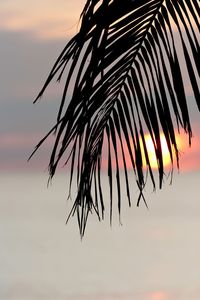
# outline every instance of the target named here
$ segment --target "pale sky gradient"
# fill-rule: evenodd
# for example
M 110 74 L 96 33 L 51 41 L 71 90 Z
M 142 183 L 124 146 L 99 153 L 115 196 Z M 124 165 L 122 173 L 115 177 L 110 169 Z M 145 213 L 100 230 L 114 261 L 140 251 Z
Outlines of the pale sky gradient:
M 69 36 L 76 32 L 78 24 L 78 18 L 85 1 L 83 0 L 68 1 L 62 0 L 37 0 L 33 1 L 19 0 L 11 1 L 13 0 L 2 0 L 0 4 L 0 29 L 5 30 L 17 32 L 26 30 L 33 34 L 33 36 L 43 39 L 54 39 L 65 38 L 67 34 Z
M 62 85 L 55 84 L 50 88 L 42 99 L 37 105 L 33 105 L 32 102 L 39 91 L 55 60 L 62 49 L 71 36 L 78 30 L 78 23 L 80 14 L 86 0 L 76 0 L 72 1 L 60 0 L 31 0 L 27 1 L 23 0 L 2 0 L 0 3 L 0 38 L 1 42 L 0 51 L 1 72 L 0 75 L 0 103 L 1 107 L 0 114 L 0 164 L 2 170 L 10 170 L 15 169 L 22 170 L 26 169 L 29 170 L 41 168 L 43 170 L 47 165 L 48 160 L 47 149 L 50 149 L 50 142 L 35 156 L 31 163 L 27 164 L 26 160 L 36 144 L 40 139 L 54 123 L 59 105 L 62 89 Z M 185 153 L 181 155 L 181 169 L 200 169 L 200 159 L 198 154 L 200 150 L 200 143 L 199 116 L 191 96 L 191 114 L 193 123 L 195 123 L 194 130 L 194 136 L 192 148 L 188 150 L 188 145 L 184 143 L 184 148 L 179 149 Z M 190 94 L 189 88 L 187 93 Z
M 70 35 L 76 32 L 78 19 L 85 0 L 0 0 L 0 164 L 0 269 L 0 299 L 5 300 L 165 300 L 200 300 L 200 236 L 200 204 L 199 200 L 200 164 L 200 135 L 199 116 L 192 100 L 191 110 L 194 127 L 194 136 L 192 148 L 188 150 L 188 144 L 183 140 L 183 152 L 181 156 L 181 174 L 175 177 L 172 187 L 166 181 L 163 190 L 152 194 L 152 186 L 145 193 L 149 207 L 148 211 L 143 203 L 137 209 L 136 204 L 139 191 L 131 185 L 132 200 L 133 206 L 129 208 L 127 198 L 122 204 L 122 218 L 123 226 L 119 226 L 117 212 L 114 217 L 112 230 L 109 226 L 109 199 L 106 176 L 101 176 L 106 197 L 106 222 L 98 222 L 94 213 L 89 220 L 84 241 L 80 242 L 76 218 L 72 219 L 66 227 L 65 223 L 71 203 L 67 201 L 69 177 L 65 174 L 57 174 L 52 185 L 46 188 L 48 176 L 44 171 L 47 166 L 51 142 L 50 140 L 28 164 L 26 160 L 39 140 L 55 122 L 60 101 L 61 85 L 54 84 L 36 106 L 32 104 L 55 60 L 68 40 Z M 113 191 L 115 196 L 117 192 L 115 187 Z M 186 173 L 185 170 L 196 171 Z

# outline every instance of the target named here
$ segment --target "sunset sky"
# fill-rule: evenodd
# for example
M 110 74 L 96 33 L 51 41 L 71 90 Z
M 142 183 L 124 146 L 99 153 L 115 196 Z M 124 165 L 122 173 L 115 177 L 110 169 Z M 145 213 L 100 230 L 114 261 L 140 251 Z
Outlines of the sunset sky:
M 0 220 L 1 224 L 0 229 L 0 299 L 15 300 L 109 300 L 113 299 L 126 300 L 200 300 L 200 294 L 200 255 L 200 204 L 199 197 L 200 167 L 200 118 L 188 84 L 186 89 L 190 104 L 190 109 L 194 135 L 191 148 L 189 148 L 187 136 L 182 131 L 178 139 L 180 150 L 180 174 L 175 177 L 173 185 L 165 184 L 162 191 L 145 190 L 149 211 L 142 202 L 140 208 L 136 206 L 139 189 L 132 188 L 133 176 L 130 185 L 133 198 L 131 210 L 126 199 L 122 204 L 122 227 L 116 209 L 112 228 L 109 227 L 109 189 L 104 189 L 106 196 L 106 217 L 104 222 L 98 222 L 95 213 L 90 218 L 84 239 L 81 243 L 75 216 L 66 227 L 65 222 L 72 202 L 67 201 L 68 192 L 67 181 L 69 177 L 62 173 L 56 175 L 52 185 L 47 188 L 48 174 L 46 169 L 51 148 L 50 139 L 27 164 L 27 159 L 38 142 L 55 123 L 63 84 L 53 84 L 39 102 L 32 105 L 55 60 L 71 36 L 77 31 L 79 16 L 86 0 L 0 0 Z M 117 192 L 113 187 L 113 206 L 117 204 Z M 102 176 L 102 185 L 108 186 L 107 176 Z M 148 142 L 150 151 L 152 144 Z
M 28 1 L 22 0 L 8 0 L 0 2 L 0 36 L 1 40 L 0 55 L 1 62 L 0 85 L 0 103 L 1 107 L 0 114 L 0 164 L 2 170 L 23 170 L 30 171 L 34 169 L 44 169 L 47 165 L 47 153 L 50 148 L 50 143 L 45 145 L 29 164 L 26 163 L 27 158 L 40 138 L 44 135 L 54 122 L 58 108 L 62 87 L 57 84 L 53 85 L 38 104 L 34 105 L 32 103 L 35 97 L 39 91 L 50 69 L 58 55 L 70 37 L 77 31 L 79 16 L 84 4 L 84 0 L 69 1 L 61 0 Z M 188 87 L 188 96 L 192 104 L 190 107 L 192 123 L 194 124 L 194 136 L 192 146 L 189 150 L 186 136 L 182 133 L 179 140 L 182 139 L 181 156 L 181 170 L 191 170 L 200 168 L 200 156 L 198 155 L 200 148 L 200 141 L 199 116 L 192 98 L 190 94 L 190 88 Z

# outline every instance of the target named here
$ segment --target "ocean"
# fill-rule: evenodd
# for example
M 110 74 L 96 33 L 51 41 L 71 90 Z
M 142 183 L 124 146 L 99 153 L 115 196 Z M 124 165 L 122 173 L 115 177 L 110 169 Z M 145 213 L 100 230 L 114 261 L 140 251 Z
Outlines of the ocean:
M 57 175 L 51 186 L 47 187 L 47 174 L 8 173 L 0 175 L 0 299 L 5 300 L 120 300 L 200 300 L 200 199 L 199 195 L 200 173 L 187 173 L 175 175 L 172 186 L 167 180 L 162 191 L 152 192 L 150 188 L 146 193 L 149 210 L 142 202 L 139 209 L 136 205 L 137 189 L 133 191 L 133 202 L 132 207 L 128 209 L 128 201 L 123 201 L 122 209 L 121 226 L 116 211 L 111 228 L 108 215 L 104 222 L 99 222 L 94 214 L 89 218 L 85 236 L 81 242 L 76 218 L 71 219 L 69 223 L 65 226 L 69 205 L 67 198 L 67 175 Z M 108 203 L 110 198 L 106 195 Z

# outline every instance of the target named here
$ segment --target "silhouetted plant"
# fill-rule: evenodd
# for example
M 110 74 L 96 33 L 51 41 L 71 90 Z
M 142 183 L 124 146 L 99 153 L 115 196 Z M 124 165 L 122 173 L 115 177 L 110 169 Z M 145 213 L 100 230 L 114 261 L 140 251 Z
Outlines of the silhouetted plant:
M 185 77 L 189 81 L 199 110 L 200 108 L 199 77 L 200 73 L 200 47 L 199 43 L 200 19 L 200 10 L 199 1 L 195 0 L 88 0 L 81 15 L 81 23 L 79 32 L 69 41 L 57 60 L 36 100 L 40 98 L 51 81 L 57 74 L 59 82 L 65 73 L 65 85 L 56 124 L 35 148 L 34 153 L 52 133 L 56 133 L 55 141 L 50 159 L 49 167 L 50 177 L 52 178 L 61 159 L 68 153 L 66 160 L 71 162 L 70 190 L 75 169 L 77 173 L 77 193 L 74 204 L 69 216 L 77 214 L 81 237 L 83 236 L 89 212 L 94 210 L 101 220 L 104 215 L 104 201 L 101 182 L 102 150 L 104 142 L 107 144 L 108 160 L 107 168 L 110 191 L 110 214 L 112 218 L 113 188 L 113 171 L 116 176 L 116 184 L 118 195 L 118 209 L 120 215 L 121 207 L 121 194 L 119 160 L 119 150 L 122 155 L 127 195 L 130 204 L 129 173 L 127 167 L 127 156 L 128 154 L 139 190 L 138 204 L 144 198 L 143 193 L 147 171 L 155 188 L 154 176 L 145 141 L 144 132 L 148 132 L 152 138 L 158 163 L 159 181 L 160 189 L 162 186 L 164 171 L 160 134 L 163 130 L 169 151 L 173 168 L 174 152 L 178 164 L 179 154 L 175 134 L 175 128 L 183 127 L 188 134 L 190 144 L 192 133 L 187 105 L 188 101 L 185 89 Z M 142 158 L 142 147 L 144 151 L 147 169 L 145 170 Z M 94 194 L 90 191 L 94 184 Z M 116 168 L 112 167 L 115 161 Z

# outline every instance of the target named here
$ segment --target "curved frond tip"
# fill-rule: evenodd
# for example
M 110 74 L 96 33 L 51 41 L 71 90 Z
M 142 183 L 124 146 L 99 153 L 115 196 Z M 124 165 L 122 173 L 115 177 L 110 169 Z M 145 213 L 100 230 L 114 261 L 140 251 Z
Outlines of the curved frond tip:
M 76 179 L 77 191 L 70 217 L 76 213 L 81 235 L 83 236 L 89 213 L 95 211 L 100 221 L 104 216 L 104 194 L 101 180 L 102 158 L 104 146 L 106 144 L 107 160 L 106 166 L 110 193 L 110 213 L 111 219 L 114 202 L 114 183 L 116 183 L 117 203 L 119 215 L 121 211 L 122 190 L 121 185 L 121 164 L 124 174 L 128 201 L 131 205 L 129 170 L 131 164 L 139 192 L 137 205 L 144 198 L 143 191 L 146 181 L 146 173 L 149 173 L 154 188 L 156 186 L 150 158 L 145 140 L 145 132 L 149 133 L 153 142 L 158 166 L 160 188 L 162 187 L 164 168 L 160 132 L 164 133 L 170 155 L 172 166 L 174 158 L 178 165 L 179 154 L 175 134 L 175 128 L 183 127 L 188 134 L 190 143 L 192 135 L 190 119 L 188 109 L 188 97 L 185 83 L 190 84 L 198 109 L 200 109 L 200 94 L 199 87 L 200 65 L 200 8 L 198 0 L 87 0 L 81 16 L 81 24 L 79 32 L 69 41 L 54 65 L 37 99 L 41 96 L 56 75 L 59 81 L 65 76 L 65 84 L 55 127 L 51 130 L 56 132 L 55 142 L 50 159 L 49 167 L 50 177 L 53 177 L 60 160 L 64 157 L 68 163 L 71 162 L 70 189 L 76 171 Z M 49 134 L 39 143 L 37 149 L 49 135 Z M 145 157 L 146 169 L 144 165 L 143 154 Z

